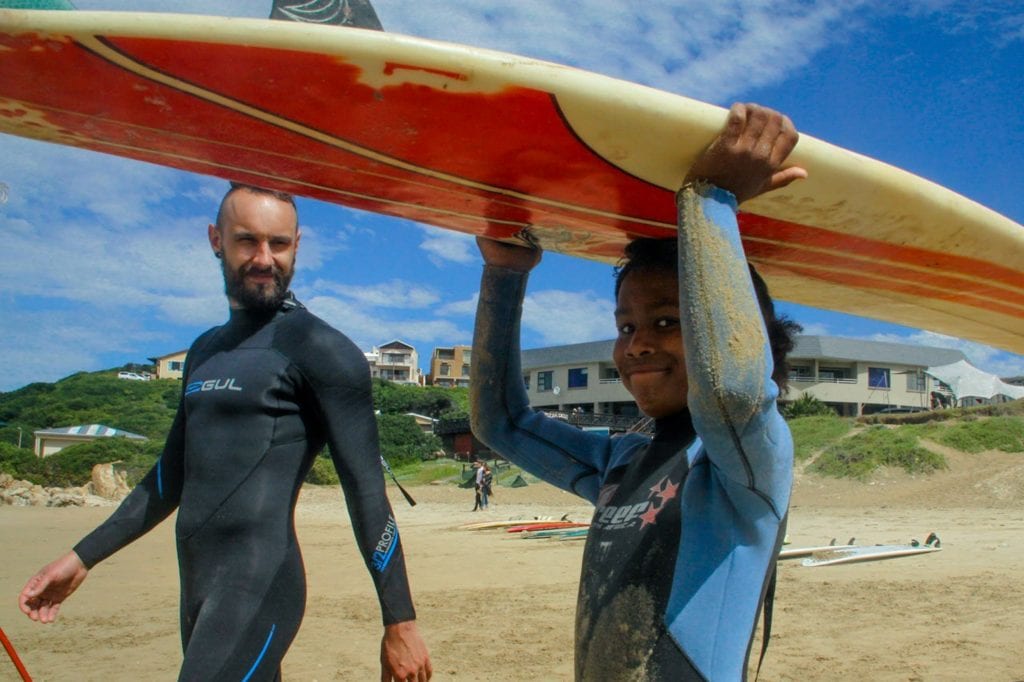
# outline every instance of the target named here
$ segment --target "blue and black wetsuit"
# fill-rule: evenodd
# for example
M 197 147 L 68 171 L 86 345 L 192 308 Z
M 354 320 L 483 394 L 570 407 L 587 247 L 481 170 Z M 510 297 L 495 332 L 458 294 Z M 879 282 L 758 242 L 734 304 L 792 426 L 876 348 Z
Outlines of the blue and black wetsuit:
M 679 194 L 680 316 L 688 380 L 687 409 L 657 421 L 654 439 L 635 433 L 610 437 L 583 431 L 530 409 L 520 370 L 519 325 L 527 275 L 495 266 L 484 267 L 474 341 L 471 387 L 473 432 L 496 451 L 542 479 L 593 502 L 596 508 L 586 543 L 577 607 L 575 667 L 577 680 L 736 680 L 744 678 L 757 618 L 781 544 L 792 480 L 792 440 L 776 404 L 779 389 L 772 379 L 772 356 L 742 249 L 732 194 L 709 187 Z
M 385 625 L 415 618 L 398 532 L 384 486 L 368 366 L 363 354 L 352 342 L 289 298 L 276 312 L 258 313 L 233 309 L 229 322 L 198 337 L 187 355 L 183 397 L 160 460 L 110 518 L 73 548 L 89 568 L 143 534 L 178 508 L 176 532 L 181 582 L 182 680 L 264 680 L 279 677 L 279 665 L 300 624 L 305 604 L 305 575 L 292 519 L 299 490 L 316 454 L 327 444 L 342 483 L 357 542 L 375 582 Z

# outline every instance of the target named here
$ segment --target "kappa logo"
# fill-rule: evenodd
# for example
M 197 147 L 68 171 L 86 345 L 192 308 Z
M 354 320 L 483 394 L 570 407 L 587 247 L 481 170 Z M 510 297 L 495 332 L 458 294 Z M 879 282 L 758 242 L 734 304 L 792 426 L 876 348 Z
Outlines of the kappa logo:
M 393 517 L 389 515 L 388 520 L 378 542 L 372 556 L 372 563 L 375 569 L 379 572 L 383 572 L 387 567 L 398 545 L 398 532 L 396 523 Z
M 228 390 L 229 391 L 242 391 L 243 388 L 235 384 L 235 378 L 229 378 L 227 379 L 211 379 L 203 381 L 190 382 L 186 387 L 185 392 L 186 396 L 195 393 L 202 392 Z
M 614 530 L 632 527 L 637 519 L 640 519 L 639 531 L 656 523 L 656 518 L 667 502 L 678 495 L 679 483 L 674 483 L 666 476 L 649 489 L 647 499 L 638 503 L 622 505 L 606 505 L 618 488 L 617 484 L 601 490 L 598 503 L 598 511 L 595 516 L 594 523 L 606 529 Z

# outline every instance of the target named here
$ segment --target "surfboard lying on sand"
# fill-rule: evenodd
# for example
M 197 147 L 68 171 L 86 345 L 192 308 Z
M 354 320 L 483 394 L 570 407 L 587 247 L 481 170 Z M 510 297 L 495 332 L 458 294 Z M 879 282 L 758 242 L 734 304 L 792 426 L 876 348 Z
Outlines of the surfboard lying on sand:
M 831 547 L 815 553 L 801 562 L 803 566 L 814 567 L 897 558 L 941 551 L 941 547 L 936 546 L 918 545 L 886 545 Z
M 0 132 L 80 147 L 269 187 L 456 230 L 506 239 L 526 231 L 544 248 L 606 262 L 617 261 L 627 240 L 637 236 L 670 236 L 675 229 L 674 194 L 692 161 L 722 127 L 726 113 L 720 108 L 612 78 L 513 55 L 359 29 L 259 20 L 137 13 L 68 12 L 0 9 Z M 1024 227 L 919 177 L 803 135 L 791 161 L 807 168 L 811 178 L 747 203 L 740 219 L 747 254 L 763 273 L 778 299 L 939 331 L 1024 354 Z
M 854 538 L 851 538 L 849 542 L 845 545 L 837 545 L 834 538 L 829 545 L 812 546 L 782 549 L 779 553 L 778 560 L 785 560 L 808 557 L 817 553 L 834 549 L 852 547 L 854 546 Z

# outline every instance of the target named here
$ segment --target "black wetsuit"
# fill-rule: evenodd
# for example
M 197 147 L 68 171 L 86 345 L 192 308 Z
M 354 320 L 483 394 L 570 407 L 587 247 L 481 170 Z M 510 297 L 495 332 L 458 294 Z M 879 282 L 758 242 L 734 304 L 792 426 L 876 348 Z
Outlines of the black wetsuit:
M 184 656 L 180 680 L 260 680 L 278 677 L 280 662 L 299 627 L 305 604 L 305 575 L 292 522 L 297 494 L 317 452 L 327 443 L 343 487 L 357 542 L 376 585 L 385 625 L 415 618 L 400 543 L 383 482 L 368 367 L 363 353 L 345 337 L 290 298 L 275 312 L 257 314 L 233 309 L 229 322 L 198 337 L 187 356 L 182 400 L 160 460 L 110 518 L 73 548 L 89 568 L 152 528 L 178 508 L 176 532 L 181 582 L 181 626 Z
M 576 679 L 589 681 L 644 680 L 703 680 L 670 635 L 659 609 L 670 600 L 682 528 L 681 495 L 689 469 L 686 451 L 696 437 L 688 409 L 678 414 L 657 420 L 653 440 L 640 447 L 628 463 L 610 470 L 600 490 L 585 549 L 576 616 Z

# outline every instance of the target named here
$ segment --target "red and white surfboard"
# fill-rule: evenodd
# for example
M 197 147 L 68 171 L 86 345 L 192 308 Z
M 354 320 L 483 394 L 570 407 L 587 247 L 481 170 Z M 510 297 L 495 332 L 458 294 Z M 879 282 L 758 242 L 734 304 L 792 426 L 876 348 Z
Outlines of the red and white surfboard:
M 616 261 L 632 237 L 670 234 L 675 228 L 674 192 L 692 161 L 720 129 L 726 112 L 707 104 L 584 71 L 507 54 L 367 30 L 260 20 L 131 13 L 0 10 L 0 132 L 85 148 L 288 191 L 305 196 L 457 230 L 504 238 L 528 229 L 544 248 L 607 262 Z M 939 331 L 1024 354 L 1024 228 L 972 201 L 903 171 L 803 135 L 792 161 L 809 169 L 809 179 L 745 204 L 740 223 L 747 251 L 779 299 Z

